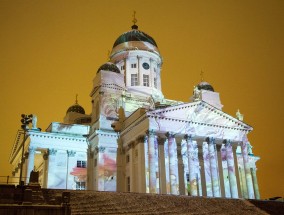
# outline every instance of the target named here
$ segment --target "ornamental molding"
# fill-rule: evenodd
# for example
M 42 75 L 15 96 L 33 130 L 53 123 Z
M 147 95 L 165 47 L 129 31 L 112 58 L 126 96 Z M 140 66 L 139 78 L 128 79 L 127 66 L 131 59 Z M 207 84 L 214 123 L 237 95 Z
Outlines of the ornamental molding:
M 54 156 L 56 155 L 57 151 L 56 149 L 50 148 L 52 149 L 48 149 L 48 154 Z
M 76 151 L 71 150 L 67 150 L 67 153 L 68 157 L 75 157 Z
M 162 119 L 172 121 L 189 123 L 207 126 L 218 127 L 236 130 L 247 131 L 252 131 L 253 129 L 252 127 L 220 110 L 207 103 L 204 101 L 199 101 L 197 102 L 189 103 L 173 106 L 168 107 L 161 110 L 160 109 L 147 112 L 147 116 L 150 118 Z M 229 122 L 230 124 L 239 126 L 240 127 L 235 127 L 217 124 L 207 123 L 205 123 L 201 121 L 188 120 L 179 118 L 175 118 L 170 116 L 167 116 L 167 113 L 183 110 L 184 109 L 190 109 L 198 112 L 203 110 L 205 109 L 208 111 L 205 113 L 209 113 L 209 111 Z

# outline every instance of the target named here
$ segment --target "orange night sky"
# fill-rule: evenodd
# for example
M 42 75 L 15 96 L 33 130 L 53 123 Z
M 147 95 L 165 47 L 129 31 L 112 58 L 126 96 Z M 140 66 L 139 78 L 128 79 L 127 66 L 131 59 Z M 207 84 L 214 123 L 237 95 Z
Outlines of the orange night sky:
M 92 81 L 100 65 L 107 61 L 107 54 L 117 37 L 130 29 L 133 10 L 137 11 L 136 15 L 139 29 L 152 36 L 157 43 L 164 60 L 162 71 L 162 89 L 166 98 L 188 102 L 194 87 L 200 80 L 200 70 L 204 72 L 205 81 L 209 82 L 220 95 L 224 111 L 234 116 L 238 108 L 244 116 L 244 121 L 253 127 L 254 131 L 248 136 L 253 148 L 254 154 L 262 158 L 257 164 L 258 168 L 257 172 L 261 197 L 284 196 L 284 168 L 283 133 L 284 54 L 284 1 L 250 0 L 233 1 L 233 0 L 200 1 L 182 0 L 146 0 L 142 1 L 130 0 L 108 0 L 104 1 L 92 0 L 51 0 L 47 1 L 29 0 L 0 0 L 0 110 L 2 114 L 0 126 L 0 176 L 11 175 L 11 167 L 8 161 L 17 130 L 20 126 L 20 114 L 37 114 L 38 126 L 45 130 L 52 121 L 62 122 L 67 109 L 75 102 L 75 94 L 79 94 L 79 104 L 83 106 L 87 113 L 91 113 L 91 101 L 89 94 L 92 88 Z

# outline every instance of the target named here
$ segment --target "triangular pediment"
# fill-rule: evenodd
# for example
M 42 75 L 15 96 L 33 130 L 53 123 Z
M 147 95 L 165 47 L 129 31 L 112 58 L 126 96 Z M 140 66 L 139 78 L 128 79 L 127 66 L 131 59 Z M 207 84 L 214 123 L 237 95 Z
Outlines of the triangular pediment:
M 197 102 L 187 103 L 156 110 L 151 111 L 147 112 L 147 115 L 151 116 L 181 120 L 190 121 L 194 123 L 205 124 L 215 126 L 224 126 L 234 128 L 245 129 L 251 131 L 252 127 L 241 121 L 218 109 L 203 101 L 199 101 Z
M 167 132 L 173 132 L 177 134 L 186 134 L 194 136 L 211 137 L 221 139 L 229 139 L 235 141 L 242 141 L 242 137 L 252 130 L 252 127 L 203 101 L 194 102 L 178 105 L 156 110 L 150 111 L 146 113 L 149 120 L 149 129 L 162 133 Z

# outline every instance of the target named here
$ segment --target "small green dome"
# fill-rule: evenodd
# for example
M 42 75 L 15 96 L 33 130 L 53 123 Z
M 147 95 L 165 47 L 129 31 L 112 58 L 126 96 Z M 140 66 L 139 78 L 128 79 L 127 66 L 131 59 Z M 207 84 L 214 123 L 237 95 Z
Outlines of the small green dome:
M 200 82 L 197 86 L 198 89 L 201 90 L 205 90 L 214 92 L 214 88 L 207 82 L 201 81 L 203 82 Z
M 108 62 L 104 64 L 98 69 L 97 73 L 99 73 L 101 70 L 114 72 L 116 73 L 120 73 L 120 71 L 118 67 L 114 64 L 110 62 Z

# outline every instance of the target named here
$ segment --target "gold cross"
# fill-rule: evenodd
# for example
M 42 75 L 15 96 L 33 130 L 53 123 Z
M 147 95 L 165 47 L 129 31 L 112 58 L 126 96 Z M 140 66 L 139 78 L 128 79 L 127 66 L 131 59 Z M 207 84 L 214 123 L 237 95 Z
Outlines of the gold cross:
M 135 14 L 136 16 L 136 11 L 134 11 L 133 16 L 133 21 L 132 21 L 134 25 L 138 22 L 137 21 Z
M 204 80 L 204 73 L 201 69 L 200 77 L 201 75 L 201 82 L 205 81 Z

